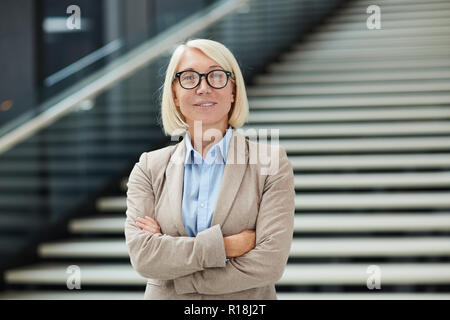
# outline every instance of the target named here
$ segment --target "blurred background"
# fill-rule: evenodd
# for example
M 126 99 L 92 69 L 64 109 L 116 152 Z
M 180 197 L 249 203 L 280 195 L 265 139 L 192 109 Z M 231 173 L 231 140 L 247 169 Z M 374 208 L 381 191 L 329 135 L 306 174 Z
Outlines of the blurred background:
M 189 38 L 209 38 L 223 43 L 236 55 L 246 81 L 250 106 L 249 128 L 279 129 L 279 141 L 288 153 L 295 175 L 296 199 L 295 229 L 290 258 L 282 279 L 277 284 L 279 299 L 450 299 L 450 1 L 438 0 L 221 0 L 69 0 L 1 0 L 0 13 L 0 299 L 143 299 L 146 282 L 130 266 L 123 233 L 126 205 L 126 179 L 141 153 L 173 144 L 163 133 L 160 118 L 161 88 L 170 53 L 177 44 Z

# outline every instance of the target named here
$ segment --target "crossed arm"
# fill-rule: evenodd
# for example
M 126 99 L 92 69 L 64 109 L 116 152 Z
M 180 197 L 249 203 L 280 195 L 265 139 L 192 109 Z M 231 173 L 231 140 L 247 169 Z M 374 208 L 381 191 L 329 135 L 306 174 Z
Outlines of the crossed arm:
M 245 230 L 240 233 L 235 235 L 228 236 L 223 238 L 224 242 L 225 252 L 227 258 L 233 258 L 241 256 L 253 249 L 254 249 L 255 245 L 256 235 L 254 230 Z M 143 230 L 151 234 L 161 234 L 160 228 L 156 220 L 153 219 L 148 216 L 143 217 L 145 218 L 138 217 L 136 220 L 136 225 Z

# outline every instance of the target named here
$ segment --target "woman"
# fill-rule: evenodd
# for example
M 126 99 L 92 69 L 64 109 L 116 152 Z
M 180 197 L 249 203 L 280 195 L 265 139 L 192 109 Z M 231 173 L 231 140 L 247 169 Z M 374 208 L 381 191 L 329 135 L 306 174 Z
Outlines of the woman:
M 219 42 L 202 39 L 195 39 L 177 47 L 171 58 L 167 69 L 162 100 L 162 121 L 166 134 L 174 135 L 184 133 L 184 139 L 175 145 L 143 153 L 131 172 L 128 182 L 125 234 L 131 262 L 136 271 L 148 280 L 145 295 L 145 299 L 276 299 L 275 283 L 281 278 L 288 258 L 292 239 L 295 195 L 292 168 L 282 147 L 249 141 L 234 129 L 243 125 L 248 119 L 248 105 L 243 78 L 237 62 L 231 52 Z M 271 153 L 267 161 L 259 161 L 259 155 Z

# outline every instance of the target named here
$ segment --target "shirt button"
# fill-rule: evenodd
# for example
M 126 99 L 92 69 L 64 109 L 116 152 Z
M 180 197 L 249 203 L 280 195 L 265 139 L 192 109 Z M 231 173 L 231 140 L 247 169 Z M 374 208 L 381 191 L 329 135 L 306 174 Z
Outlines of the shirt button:
M 204 203 L 203 202 L 199 205 L 202 207 L 204 207 Z

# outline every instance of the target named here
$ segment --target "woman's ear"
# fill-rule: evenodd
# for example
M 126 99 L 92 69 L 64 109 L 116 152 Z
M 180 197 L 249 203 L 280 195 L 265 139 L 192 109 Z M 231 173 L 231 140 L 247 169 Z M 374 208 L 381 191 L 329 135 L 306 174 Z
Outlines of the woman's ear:
M 174 88 L 172 86 L 172 90 L 173 100 L 176 106 L 179 106 L 179 102 L 176 95 Z

